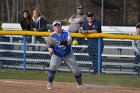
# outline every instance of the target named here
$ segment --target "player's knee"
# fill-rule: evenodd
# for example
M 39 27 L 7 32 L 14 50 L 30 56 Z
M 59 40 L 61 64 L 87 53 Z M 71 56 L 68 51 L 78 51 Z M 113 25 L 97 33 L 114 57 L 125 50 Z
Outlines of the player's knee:
M 54 65 L 50 65 L 49 69 L 53 71 L 56 71 L 56 67 Z

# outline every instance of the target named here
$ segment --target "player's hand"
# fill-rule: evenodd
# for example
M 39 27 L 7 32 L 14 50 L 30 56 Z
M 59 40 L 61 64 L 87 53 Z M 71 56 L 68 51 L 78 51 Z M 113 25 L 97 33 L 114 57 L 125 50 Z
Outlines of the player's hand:
M 48 48 L 49 54 L 51 57 L 54 53 L 54 52 L 52 48 Z

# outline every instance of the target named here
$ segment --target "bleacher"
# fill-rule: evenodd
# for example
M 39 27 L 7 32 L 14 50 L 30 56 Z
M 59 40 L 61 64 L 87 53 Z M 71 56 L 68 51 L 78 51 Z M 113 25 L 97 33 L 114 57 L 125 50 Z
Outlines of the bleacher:
M 104 39 L 105 44 L 104 49 L 102 56 L 102 72 L 106 73 L 127 74 L 137 74 L 139 73 L 133 72 L 133 67 L 135 66 L 133 63 L 134 57 L 135 57 L 133 53 L 132 42 L 131 40 L 123 39 Z M 5 43 L 5 41 L 0 41 L 0 45 L 3 46 L 0 50 L 1 54 L 2 54 L 0 58 L 0 68 L 4 68 L 5 69 L 9 68 L 16 69 L 23 69 L 23 43 L 16 41 L 17 40 L 22 40 L 23 37 L 21 36 L 12 36 L 12 38 L 10 38 L 11 36 L 9 35 L 3 37 L 7 39 Z M 44 44 L 39 44 L 27 43 L 27 45 L 29 48 L 26 52 L 26 69 L 43 70 L 47 70 L 49 65 L 50 59 L 48 53 Z M 86 72 L 91 72 L 93 71 L 89 68 L 92 64 L 93 63 L 89 60 L 89 56 L 86 50 L 87 49 L 87 45 L 76 45 L 78 46 L 73 46 L 73 49 L 78 51 L 74 51 L 74 55 L 75 55 L 77 59 L 77 63 L 79 64 L 81 71 Z M 103 33 L 114 33 L 131 34 L 129 35 L 133 34 L 133 31 L 135 31 L 135 27 L 129 27 L 132 29 L 127 29 L 127 27 L 111 27 L 103 26 L 102 29 L 103 29 Z M 71 71 L 64 65 L 66 64 L 62 64 L 61 68 L 58 69 L 61 71 Z M 36 46 L 34 47 L 40 46 L 42 50 L 38 51 L 32 51 L 31 48 L 32 46 Z M 66 29 L 66 27 L 62 27 L 65 29 Z M 122 33 L 121 31 L 122 29 Z

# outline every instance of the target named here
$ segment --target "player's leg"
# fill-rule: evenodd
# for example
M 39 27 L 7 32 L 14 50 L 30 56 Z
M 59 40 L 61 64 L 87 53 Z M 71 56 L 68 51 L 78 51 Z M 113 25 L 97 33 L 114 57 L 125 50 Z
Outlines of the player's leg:
M 63 58 L 65 59 L 63 59 L 64 61 L 68 66 L 74 75 L 76 80 L 78 84 L 78 85 L 82 85 L 82 75 L 79 69 L 79 67 L 77 63 L 76 62 L 75 56 L 74 56 L 72 52 L 67 56 Z
M 50 66 L 48 72 L 48 84 L 47 89 L 51 89 L 52 83 L 54 79 L 56 71 L 60 66 L 62 62 L 62 59 L 56 55 L 53 54 L 51 58 Z

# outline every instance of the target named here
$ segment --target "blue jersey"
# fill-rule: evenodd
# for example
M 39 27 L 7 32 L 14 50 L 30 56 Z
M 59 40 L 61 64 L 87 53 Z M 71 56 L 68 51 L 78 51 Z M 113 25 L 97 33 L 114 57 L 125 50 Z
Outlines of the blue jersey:
M 54 44 L 56 45 L 49 46 L 49 48 L 53 48 L 55 54 L 61 57 L 64 57 L 68 55 L 71 51 L 71 45 L 68 45 L 64 46 L 66 45 Z M 66 31 L 62 30 L 62 32 L 60 36 L 56 34 L 58 33 L 54 32 L 49 36 L 52 37 L 58 40 L 59 41 L 67 40 L 71 40 L 72 39 L 68 31 Z

